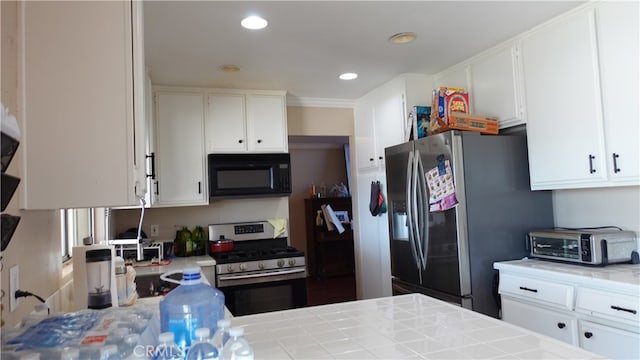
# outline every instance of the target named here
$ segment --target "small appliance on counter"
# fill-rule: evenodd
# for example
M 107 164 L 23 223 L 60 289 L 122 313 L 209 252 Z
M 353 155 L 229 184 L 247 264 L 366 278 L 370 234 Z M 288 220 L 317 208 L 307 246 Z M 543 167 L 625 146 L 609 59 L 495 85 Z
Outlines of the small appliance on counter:
M 95 245 L 73 247 L 72 252 L 73 267 L 77 271 L 73 271 L 74 301 L 74 309 L 79 310 L 90 308 L 93 309 L 99 309 L 113 306 L 118 307 L 117 289 L 117 285 L 115 273 L 115 251 L 113 246 L 94 244 Z
M 638 241 L 635 233 L 631 231 L 616 230 L 612 228 L 604 228 L 600 229 L 551 229 L 532 231 L 528 234 L 527 243 L 531 257 L 581 264 L 601 266 L 617 263 L 640 263 L 638 252 Z

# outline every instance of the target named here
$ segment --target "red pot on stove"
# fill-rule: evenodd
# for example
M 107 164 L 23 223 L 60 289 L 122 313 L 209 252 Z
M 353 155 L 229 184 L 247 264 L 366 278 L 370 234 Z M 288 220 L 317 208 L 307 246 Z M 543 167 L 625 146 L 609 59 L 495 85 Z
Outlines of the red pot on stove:
M 234 248 L 234 241 L 229 239 L 225 239 L 222 235 L 220 240 L 212 241 L 209 242 L 210 246 L 210 249 L 211 253 L 218 253 L 232 251 Z

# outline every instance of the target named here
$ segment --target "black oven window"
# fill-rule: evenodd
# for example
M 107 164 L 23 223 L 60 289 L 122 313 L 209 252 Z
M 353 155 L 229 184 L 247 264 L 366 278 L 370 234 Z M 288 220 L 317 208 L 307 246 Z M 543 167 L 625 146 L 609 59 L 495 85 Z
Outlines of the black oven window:
M 256 287 L 243 288 L 234 290 L 234 303 L 236 311 L 235 315 L 251 314 L 295 308 L 294 297 L 292 293 L 295 287 L 290 284 L 284 284 L 282 285 L 274 285 L 266 287 Z
M 245 188 L 249 189 L 254 188 L 271 188 L 271 173 L 270 169 L 262 169 L 248 170 L 244 170 L 219 170 L 217 173 L 217 183 L 219 189 L 234 189 Z

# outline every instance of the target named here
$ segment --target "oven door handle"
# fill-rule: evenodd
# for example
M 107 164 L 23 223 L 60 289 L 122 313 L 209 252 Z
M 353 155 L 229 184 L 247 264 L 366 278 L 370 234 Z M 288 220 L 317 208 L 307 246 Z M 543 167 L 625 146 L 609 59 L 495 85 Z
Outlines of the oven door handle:
M 253 274 L 245 275 L 223 276 L 221 276 L 217 279 L 221 281 L 230 280 L 236 280 L 254 278 L 272 276 L 277 276 L 290 274 L 299 273 L 306 271 L 306 269 L 298 269 L 282 271 L 265 273 Z

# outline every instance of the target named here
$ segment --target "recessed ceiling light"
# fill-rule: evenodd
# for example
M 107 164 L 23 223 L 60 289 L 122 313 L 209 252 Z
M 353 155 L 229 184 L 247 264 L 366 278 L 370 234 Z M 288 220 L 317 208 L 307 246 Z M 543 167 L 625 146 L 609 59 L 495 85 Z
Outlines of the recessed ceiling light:
M 403 33 L 399 33 L 392 35 L 389 39 L 389 41 L 396 44 L 408 43 L 416 39 L 418 35 L 412 32 L 401 32 Z
M 358 76 L 358 74 L 354 73 L 342 73 L 344 74 L 340 74 L 339 77 L 342 80 L 352 80 L 357 78 Z
M 268 21 L 258 16 L 250 16 L 245 18 L 241 21 L 241 25 L 245 28 L 252 30 L 257 30 L 265 28 L 268 24 Z
M 238 72 L 240 71 L 240 67 L 235 65 L 222 65 L 218 68 L 222 71 L 225 72 Z

